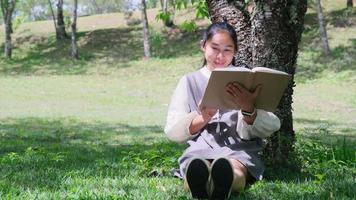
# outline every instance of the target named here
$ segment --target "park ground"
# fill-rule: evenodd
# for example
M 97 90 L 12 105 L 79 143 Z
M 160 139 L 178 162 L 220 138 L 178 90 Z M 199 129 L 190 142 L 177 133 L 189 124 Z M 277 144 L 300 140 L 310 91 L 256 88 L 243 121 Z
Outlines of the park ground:
M 21 24 L 15 31 L 13 39 L 15 47 L 12 60 L 0 59 L 0 199 L 191 199 L 190 195 L 182 190 L 182 181 L 171 177 L 170 170 L 178 167 L 177 160 L 186 145 L 171 143 L 162 132 L 170 97 L 178 80 L 183 74 L 197 69 L 201 64 L 202 59 L 198 46 L 202 30 L 210 21 L 198 20 L 198 30 L 192 33 L 162 30 L 162 25 L 153 18 L 158 10 L 150 10 L 151 42 L 153 49 L 153 59 L 143 60 L 142 34 L 140 26 L 127 27 L 121 13 L 106 14 L 78 18 L 80 58 L 77 62 L 69 59 L 69 42 L 56 42 L 52 22 L 44 21 Z M 265 179 L 249 187 L 240 194 L 231 197 L 241 199 L 355 199 L 354 187 L 356 182 L 355 156 L 356 118 L 356 10 L 345 10 L 343 1 L 327 0 L 325 6 L 332 57 L 324 56 L 320 47 L 318 27 L 315 11 L 308 11 L 305 22 L 305 28 L 299 52 L 293 108 L 294 123 L 297 139 L 290 163 L 285 166 L 268 166 Z M 178 12 L 178 24 L 193 15 L 191 9 Z

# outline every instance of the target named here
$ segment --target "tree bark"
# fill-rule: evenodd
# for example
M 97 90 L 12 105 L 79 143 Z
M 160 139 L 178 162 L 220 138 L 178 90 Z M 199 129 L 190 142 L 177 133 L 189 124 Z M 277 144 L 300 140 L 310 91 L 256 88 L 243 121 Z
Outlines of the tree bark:
M 5 57 L 10 58 L 11 58 L 12 54 L 12 45 L 11 34 L 13 33 L 12 24 L 12 15 L 15 8 L 16 2 L 16 0 L 11 0 L 9 1 L 5 0 L 1 0 L 0 2 L 2 14 L 3 14 L 5 29 L 5 44 L 4 51 Z
M 327 34 L 327 30 L 326 30 L 324 17 L 322 9 L 320 0 L 316 0 L 315 3 L 316 3 L 316 7 L 318 16 L 319 28 L 320 36 L 322 43 L 323 50 L 325 55 L 331 55 L 331 52 L 329 46 Z
M 353 0 L 347 0 L 347 8 L 352 8 L 353 6 Z
M 298 46 L 303 28 L 304 18 L 307 7 L 307 0 L 292 1 L 284 0 L 279 0 L 275 1 L 269 0 L 258 0 L 250 1 L 246 5 L 245 1 L 213 0 L 207 0 L 210 15 L 213 22 L 226 20 L 235 27 L 238 36 L 238 51 L 236 55 L 236 66 L 242 66 L 246 65 L 251 68 L 256 67 L 267 67 L 276 69 L 287 72 L 294 77 L 297 57 Z M 285 92 L 275 113 L 281 119 L 281 129 L 270 138 L 265 152 L 274 164 L 279 163 L 285 163 L 292 148 L 295 137 L 292 118 L 292 100 L 293 88 L 295 84 L 293 78 Z
M 149 58 L 151 55 L 149 39 L 149 28 L 147 16 L 146 9 L 146 4 L 145 0 L 141 0 L 142 6 L 142 14 L 143 32 L 143 36 L 144 54 L 146 58 Z
M 76 0 L 74 0 L 74 6 L 73 13 L 73 17 L 71 26 L 72 32 L 71 40 L 72 46 L 71 56 L 76 59 L 80 58 L 79 57 L 77 42 L 76 34 L 77 14 L 77 9 L 78 1 Z
M 65 27 L 63 11 L 63 0 L 58 0 L 57 7 L 57 23 L 56 36 L 59 40 L 68 38 L 68 36 L 66 32 Z

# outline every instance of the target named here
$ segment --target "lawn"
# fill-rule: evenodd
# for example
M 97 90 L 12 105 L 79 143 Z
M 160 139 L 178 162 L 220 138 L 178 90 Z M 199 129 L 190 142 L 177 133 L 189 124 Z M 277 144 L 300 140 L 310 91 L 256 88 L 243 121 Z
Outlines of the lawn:
M 177 160 L 186 146 L 170 142 L 163 133 L 163 128 L 170 96 L 179 78 L 184 74 L 198 68 L 202 61 L 198 46 L 201 28 L 194 34 L 182 33 L 171 38 L 169 34 L 153 28 L 153 59 L 142 60 L 141 33 L 139 27 L 116 26 L 114 18 L 121 14 L 112 14 L 83 18 L 79 39 L 81 58 L 78 62 L 68 59 L 68 44 L 55 41 L 50 21 L 25 24 L 19 28 L 15 40 L 14 58 L 10 61 L 0 57 L 0 199 L 191 199 L 190 195 L 182 190 L 182 181 L 171 176 L 171 170 L 178 167 Z M 354 186 L 356 182 L 356 140 L 356 76 L 355 72 L 356 26 L 338 27 L 329 23 L 330 42 L 334 56 L 328 59 L 321 54 L 317 41 L 318 35 L 313 13 L 309 13 L 299 56 L 293 106 L 294 123 L 297 139 L 291 159 L 296 166 L 268 166 L 265 179 L 249 187 L 239 195 L 234 195 L 232 199 L 355 199 Z M 330 22 L 336 19 L 341 8 L 327 9 Z M 95 25 L 89 24 L 105 17 L 107 24 Z M 159 27 L 159 23 L 153 22 L 155 27 Z M 42 31 L 39 27 L 48 29 Z

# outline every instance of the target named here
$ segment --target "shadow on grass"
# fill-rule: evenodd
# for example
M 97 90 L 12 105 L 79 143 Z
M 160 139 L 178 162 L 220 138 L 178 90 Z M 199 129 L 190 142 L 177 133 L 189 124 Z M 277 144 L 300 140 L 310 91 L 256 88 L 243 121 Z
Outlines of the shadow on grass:
M 2 63 L 2 67 L 0 67 L 0 73 L 11 75 L 32 74 L 49 74 L 53 75 L 72 74 L 85 74 L 92 68 L 99 67 L 96 65 L 104 65 L 110 68 L 122 68 L 131 67 L 130 61 L 143 59 L 144 55 L 143 51 L 142 30 L 140 27 L 104 29 L 78 33 L 78 41 L 80 60 L 74 60 L 70 57 L 71 45 L 71 40 L 57 41 L 53 35 L 47 38 L 36 36 L 27 36 L 23 38 L 17 38 L 15 42 L 12 59 L 8 60 L 3 57 L 0 58 L 0 63 Z M 168 33 L 153 33 L 150 38 L 153 57 L 164 58 L 177 57 L 195 54 L 199 52 L 198 42 L 202 31 L 200 28 L 196 33 L 181 33 L 173 36 Z
M 177 159 L 186 147 L 167 141 L 160 126 L 133 126 L 126 124 L 109 124 L 98 122 L 86 123 L 66 118 L 55 120 L 49 120 L 38 118 L 24 118 L 22 119 L 5 119 L 0 121 L 0 193 L 11 196 L 21 195 L 25 196 L 24 191 L 31 192 L 39 191 L 72 193 L 71 189 L 77 189 L 89 191 L 94 187 L 98 190 L 104 192 L 106 186 L 104 182 L 118 180 L 127 180 L 120 183 L 124 191 L 143 192 L 137 183 L 138 179 L 153 177 L 171 178 L 170 170 L 178 167 Z M 231 198 L 254 199 L 264 199 L 271 195 L 275 199 L 295 199 L 303 198 L 311 195 L 316 197 L 329 195 L 328 190 L 320 189 L 320 183 L 315 183 L 313 175 L 302 173 L 298 163 L 294 166 L 267 166 L 266 180 L 252 186 L 247 192 Z M 337 191 L 352 188 L 353 183 L 346 179 L 342 179 L 343 172 L 335 172 L 333 177 L 339 178 L 335 180 L 328 178 L 322 184 L 334 192 L 335 196 L 339 197 L 344 194 Z M 312 146 L 307 146 L 302 142 L 303 158 L 307 159 L 321 156 L 330 159 L 322 153 L 324 149 L 316 149 Z M 169 187 L 179 188 L 180 192 L 181 187 L 175 185 Z M 346 195 L 353 194 L 347 190 Z M 173 191 L 169 190 L 173 195 L 177 195 Z M 321 191 L 313 191 L 317 188 Z M 158 182 L 158 179 L 151 179 Z
M 122 178 L 128 176 L 165 176 L 170 175 L 170 169 L 178 167 L 177 159 L 183 150 L 181 146 L 173 144 L 166 139 L 160 127 L 156 126 L 132 126 L 125 124 L 83 123 L 65 119 L 61 120 L 49 120 L 34 118 L 10 119 L 0 121 L 0 172 L 2 190 L 18 187 L 36 189 L 45 188 L 51 190 L 57 190 L 63 186 L 63 180 L 68 178 L 79 179 L 114 178 Z
M 348 43 L 351 45 L 345 46 L 341 45 L 331 49 L 331 56 L 327 56 L 323 54 L 322 44 L 320 40 L 319 26 L 316 13 L 310 13 L 305 16 L 305 21 L 301 44 L 299 45 L 302 53 L 302 56 L 299 57 L 297 70 L 297 76 L 303 79 L 312 79 L 317 78 L 323 70 L 328 69 L 338 72 L 346 70 L 356 70 L 356 62 L 353 58 L 356 52 L 356 43 L 355 39 L 349 39 Z M 331 25 L 335 27 L 348 27 L 356 25 L 356 15 L 355 8 L 353 11 L 345 9 L 328 13 L 326 23 Z

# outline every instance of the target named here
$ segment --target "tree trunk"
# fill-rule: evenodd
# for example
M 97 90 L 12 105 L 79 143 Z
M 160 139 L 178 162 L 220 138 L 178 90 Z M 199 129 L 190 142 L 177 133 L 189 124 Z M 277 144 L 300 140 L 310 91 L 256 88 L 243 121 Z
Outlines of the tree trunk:
M 68 38 L 68 36 L 65 29 L 64 17 L 63 14 L 63 0 L 58 0 L 57 7 L 57 23 L 56 36 L 59 40 Z
M 72 44 L 72 49 L 71 54 L 73 58 L 78 59 L 79 57 L 78 49 L 77 44 L 76 31 L 77 15 L 77 8 L 78 2 L 79 1 L 75 0 L 74 1 L 73 17 L 71 26 L 72 32 L 71 42 Z
M 141 0 L 142 4 L 142 13 L 143 31 L 143 35 L 144 53 L 146 58 L 149 58 L 151 54 L 150 50 L 149 37 L 149 28 L 147 16 L 146 9 L 146 4 L 145 0 Z
M 238 51 L 236 55 L 236 66 L 242 66 L 246 65 L 251 68 L 256 67 L 265 67 L 272 68 L 287 72 L 294 77 L 295 71 L 295 66 L 297 58 L 298 44 L 301 38 L 301 34 L 303 29 L 304 17 L 307 7 L 307 0 L 294 1 L 290 2 L 285 0 L 272 1 L 272 0 L 265 1 L 257 0 L 251 1 L 246 5 L 245 1 L 213 0 L 207 0 L 210 15 L 213 22 L 226 20 L 235 27 L 238 35 Z M 292 100 L 293 88 L 295 84 L 293 78 L 285 92 L 275 113 L 281 119 L 281 129 L 270 138 L 265 152 L 274 164 L 281 163 L 286 163 L 295 138 L 295 134 L 293 129 L 292 112 Z
M 163 12 L 164 2 L 163 1 L 165 0 L 160 0 L 161 9 Z
M 4 53 L 7 58 L 11 58 L 12 56 L 12 41 L 11 37 L 12 31 L 12 25 L 11 20 L 9 23 L 8 21 L 10 20 L 6 20 L 5 27 L 5 49 Z
M 56 31 L 56 35 L 57 33 L 57 27 L 56 20 L 54 12 L 52 5 L 52 4 L 51 0 L 48 0 L 48 2 L 50 9 L 54 24 L 54 25 Z
M 12 15 L 15 8 L 16 2 L 16 0 L 12 0 L 8 1 L 1 0 L 0 2 L 1 4 L 1 9 L 3 16 L 5 28 L 5 40 L 4 51 L 5 57 L 10 58 L 11 58 L 12 54 L 12 47 L 11 34 L 13 33 L 12 24 Z
M 324 16 L 323 14 L 321 5 L 320 0 L 316 0 L 316 6 L 318 17 L 319 26 L 320 36 L 322 43 L 323 50 L 326 56 L 327 55 L 331 55 L 331 52 L 329 46 L 327 34 L 327 31 L 325 27 Z
M 352 8 L 353 6 L 353 0 L 347 0 L 347 8 Z
M 174 26 L 173 19 L 172 21 L 173 13 L 172 16 L 170 16 L 168 20 L 164 20 L 164 25 L 167 27 L 172 27 Z M 162 9 L 164 13 L 169 13 L 168 9 L 169 5 L 169 0 L 164 0 L 163 3 L 163 9 Z

